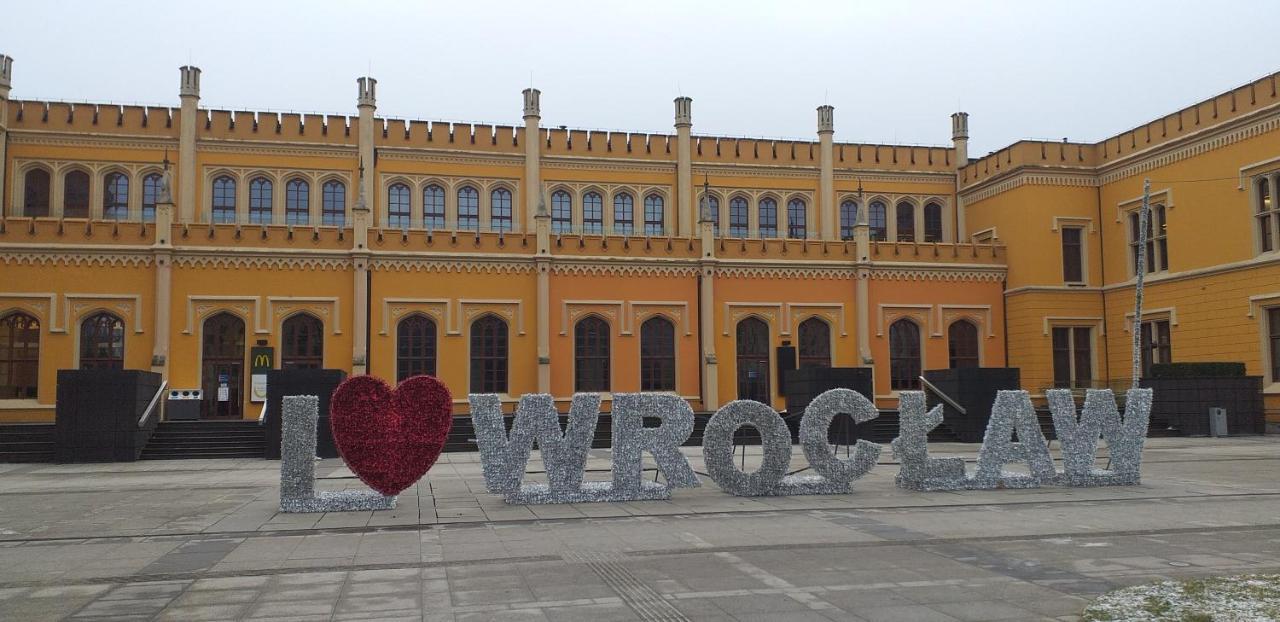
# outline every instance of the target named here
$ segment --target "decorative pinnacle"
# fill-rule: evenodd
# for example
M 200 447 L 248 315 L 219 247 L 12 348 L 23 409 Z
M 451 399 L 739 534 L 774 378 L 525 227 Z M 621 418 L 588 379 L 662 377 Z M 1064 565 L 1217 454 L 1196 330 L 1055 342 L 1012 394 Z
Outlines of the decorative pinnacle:
M 367 76 L 358 78 L 357 77 L 358 89 L 357 106 L 372 106 L 376 107 L 376 79 Z
M 540 90 L 531 87 L 523 90 L 524 114 L 525 117 L 534 116 L 540 116 Z
M 701 201 L 699 223 L 709 222 L 713 222 L 710 206 L 709 183 L 709 174 L 704 174 L 703 195 Z
M 539 200 L 535 214 L 535 218 L 549 218 L 550 215 L 547 209 L 546 198 L 546 193 L 540 193 Z
M 11 87 L 13 58 L 6 55 L 0 55 L 0 87 L 4 92 L 0 94 L 7 97 L 8 91 Z
M 969 138 L 968 125 L 968 120 L 969 114 L 965 112 L 957 112 L 951 115 L 952 123 L 952 136 L 953 140 L 961 140 Z
M 200 80 L 201 70 L 197 67 L 189 65 L 180 67 L 180 97 L 192 96 L 198 98 L 200 97 Z
M 691 108 L 692 98 L 683 96 L 674 99 L 675 109 L 675 127 L 692 126 Z
M 833 117 L 834 107 L 830 105 L 822 105 L 817 108 L 818 118 L 818 133 L 828 133 L 834 131 L 834 124 Z

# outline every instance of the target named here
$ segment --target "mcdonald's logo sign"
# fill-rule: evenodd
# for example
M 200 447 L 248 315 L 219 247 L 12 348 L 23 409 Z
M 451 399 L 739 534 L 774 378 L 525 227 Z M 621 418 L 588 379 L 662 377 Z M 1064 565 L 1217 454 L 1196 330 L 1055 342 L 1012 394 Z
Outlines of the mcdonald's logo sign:
M 274 366 L 274 348 L 270 347 L 253 347 L 250 352 L 251 370 L 251 374 L 264 374 Z

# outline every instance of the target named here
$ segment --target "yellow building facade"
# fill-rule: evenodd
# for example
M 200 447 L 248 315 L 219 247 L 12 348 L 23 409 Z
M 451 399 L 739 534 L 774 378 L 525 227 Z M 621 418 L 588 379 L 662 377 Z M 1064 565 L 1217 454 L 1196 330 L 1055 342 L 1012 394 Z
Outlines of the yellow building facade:
M 951 147 L 834 143 L 834 109 L 819 106 L 814 141 L 758 140 L 696 135 L 690 98 L 675 99 L 673 133 L 660 135 L 541 127 L 540 92 L 523 92 L 523 124 L 503 126 L 378 118 L 375 80 L 359 78 L 355 115 L 332 116 L 200 108 L 200 69 L 181 67 L 178 108 L 31 101 L 12 98 L 13 60 L 0 56 L 0 206 L 0 422 L 52 421 L 58 370 L 100 366 L 157 371 L 175 388 L 204 389 L 203 417 L 254 418 L 263 406 L 250 389 L 251 349 L 270 347 L 274 367 L 325 367 L 395 379 L 416 373 L 434 373 L 452 389 L 459 414 L 469 392 L 498 392 L 511 405 L 522 393 L 549 392 L 565 406 L 575 391 L 619 392 L 658 391 L 677 393 L 703 412 L 742 396 L 785 407 L 778 388 L 779 346 L 795 346 L 799 366 L 873 367 L 876 401 L 890 408 L 923 370 L 961 366 L 1020 367 L 1024 385 L 1037 395 L 1056 383 L 1082 387 L 1127 382 L 1133 284 L 1127 227 L 1146 177 L 1163 217 L 1141 330 L 1152 332 L 1152 360 L 1242 360 L 1265 379 L 1269 415 L 1280 419 L 1280 255 L 1275 193 L 1280 167 L 1280 104 L 1274 75 L 1097 144 L 1021 142 L 977 160 L 967 158 L 968 115 L 953 114 Z

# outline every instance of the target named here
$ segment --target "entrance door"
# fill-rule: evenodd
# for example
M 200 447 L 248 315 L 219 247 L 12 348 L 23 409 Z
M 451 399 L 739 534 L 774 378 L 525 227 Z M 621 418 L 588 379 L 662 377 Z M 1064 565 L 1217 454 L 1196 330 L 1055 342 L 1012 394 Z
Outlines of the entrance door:
M 201 377 L 204 396 L 201 412 L 202 419 L 242 419 L 245 342 L 245 326 L 241 319 L 225 311 L 211 317 L 204 321 Z
M 738 390 L 738 398 L 758 401 L 770 405 L 769 372 L 770 374 L 769 341 L 769 328 L 765 322 L 756 318 L 746 318 L 737 324 L 736 335 Z

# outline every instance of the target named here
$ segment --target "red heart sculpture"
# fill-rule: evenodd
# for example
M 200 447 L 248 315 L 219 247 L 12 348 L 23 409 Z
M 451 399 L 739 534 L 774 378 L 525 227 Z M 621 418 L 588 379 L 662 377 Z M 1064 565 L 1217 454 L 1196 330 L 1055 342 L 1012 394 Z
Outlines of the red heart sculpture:
M 385 495 L 396 495 L 416 482 L 428 471 L 439 457 L 452 424 L 452 399 L 448 388 L 434 377 L 423 375 L 412 377 L 402 382 L 393 390 L 380 378 L 365 375 L 348 378 L 335 390 L 330 403 L 330 424 L 336 445 L 347 466 L 369 487 Z

